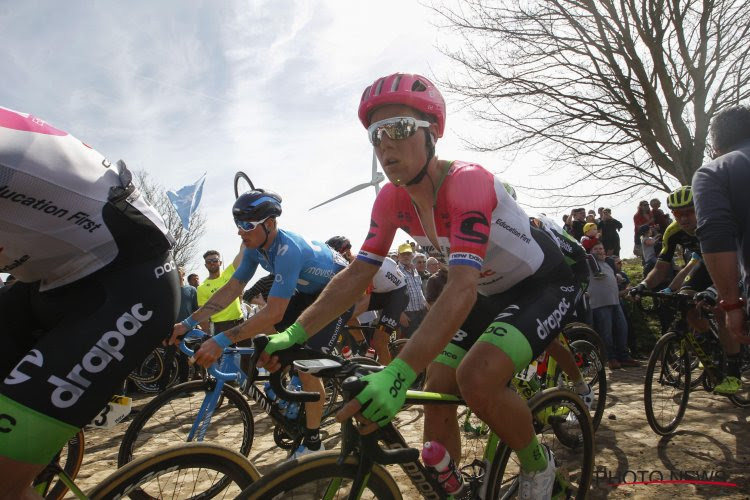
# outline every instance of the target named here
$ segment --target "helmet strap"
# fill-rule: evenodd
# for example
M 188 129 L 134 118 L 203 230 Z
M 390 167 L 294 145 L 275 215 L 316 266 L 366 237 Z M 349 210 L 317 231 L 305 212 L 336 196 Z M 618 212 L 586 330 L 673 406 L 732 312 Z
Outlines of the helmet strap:
M 268 241 L 268 240 L 270 233 L 266 226 L 265 221 L 260 226 L 264 229 L 265 237 L 262 244 L 259 245 L 258 249 L 263 249 Z
M 424 165 L 417 175 L 411 180 L 404 185 L 407 186 L 411 186 L 419 183 L 424 178 L 427 173 L 428 166 L 434 156 L 435 152 L 435 144 L 433 140 L 432 135 L 426 130 L 426 137 L 427 159 Z

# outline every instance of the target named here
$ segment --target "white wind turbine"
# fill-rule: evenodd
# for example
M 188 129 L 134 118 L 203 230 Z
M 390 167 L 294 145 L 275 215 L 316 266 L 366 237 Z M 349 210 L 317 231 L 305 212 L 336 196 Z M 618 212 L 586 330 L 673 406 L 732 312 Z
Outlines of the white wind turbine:
M 330 202 L 371 186 L 375 187 L 376 196 L 380 189 L 379 184 L 385 180 L 385 175 L 377 170 L 377 158 L 373 149 L 372 172 L 372 177 L 370 181 L 366 183 L 360 184 L 338 195 L 315 206 L 308 210 L 312 210 Z

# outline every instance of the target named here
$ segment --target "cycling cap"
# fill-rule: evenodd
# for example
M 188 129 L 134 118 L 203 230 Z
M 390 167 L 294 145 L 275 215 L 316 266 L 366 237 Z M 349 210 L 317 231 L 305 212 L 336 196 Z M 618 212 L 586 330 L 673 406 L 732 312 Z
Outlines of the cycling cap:
M 358 113 L 359 118 L 366 129 L 370 124 L 370 116 L 375 109 L 384 105 L 393 104 L 402 104 L 413 108 L 425 114 L 430 115 L 435 119 L 438 130 L 437 137 L 442 137 L 444 132 L 446 116 L 444 99 L 436 87 L 425 77 L 414 74 L 395 73 L 378 79 L 365 89 L 362 95 Z
M 510 196 L 515 200 L 517 200 L 517 195 L 515 190 L 512 185 L 507 182 L 503 181 L 502 183 L 505 189 Z
M 667 200 L 667 204 L 668 208 L 673 209 L 692 206 L 693 204 L 693 198 L 691 186 L 681 186 L 669 194 Z
M 346 237 L 342 236 L 336 236 L 329 238 L 326 242 L 326 244 L 338 252 L 340 252 L 348 246 L 351 248 L 351 243 Z
M 279 195 L 271 191 L 260 189 L 255 189 L 246 192 L 240 196 L 235 202 L 232 210 L 233 216 L 236 220 L 251 221 L 261 221 L 269 217 L 276 217 L 281 215 L 282 211 L 281 203 L 282 199 Z

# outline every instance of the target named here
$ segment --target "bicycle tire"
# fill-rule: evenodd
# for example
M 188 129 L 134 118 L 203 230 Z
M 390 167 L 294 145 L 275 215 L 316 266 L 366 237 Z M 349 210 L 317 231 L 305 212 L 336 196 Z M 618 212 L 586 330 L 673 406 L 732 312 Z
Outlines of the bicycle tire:
M 164 369 L 163 356 L 162 352 L 157 348 L 150 352 L 136 368 L 127 376 L 132 382 L 137 383 L 146 384 L 156 382 L 162 375 Z
M 586 340 L 581 339 L 572 341 L 569 345 L 572 352 L 576 358 L 579 353 L 582 357 L 583 366 L 579 367 L 587 384 L 591 387 L 595 394 L 595 400 L 591 411 L 592 423 L 595 432 L 597 431 L 605 410 L 608 386 L 607 382 L 605 364 L 599 353 L 597 346 Z M 559 370 L 555 375 L 555 381 L 558 386 L 562 383 L 567 385 L 570 389 L 573 387 L 560 380 L 566 375 L 558 365 Z
M 533 421 L 539 442 L 548 446 L 554 454 L 558 469 L 558 474 L 569 474 L 565 480 L 568 490 L 564 492 L 568 498 L 585 499 L 589 492 L 594 468 L 594 433 L 586 406 L 580 398 L 572 392 L 565 389 L 553 388 L 544 390 L 531 398 L 528 404 L 533 416 Z M 510 461 L 513 454 L 507 444 L 500 442 L 495 452 L 487 474 L 487 499 L 509 498 L 516 493 L 520 468 L 517 460 Z M 572 448 L 564 444 L 557 446 L 559 428 L 555 430 L 553 422 L 569 426 L 568 433 L 578 433 L 578 445 Z M 570 467 L 570 463 L 579 463 L 579 468 Z M 572 414 L 577 418 L 568 420 L 567 416 Z M 565 416 L 558 415 L 561 409 L 565 411 Z M 556 488 L 560 487 L 561 480 L 557 479 Z
M 690 378 L 691 372 L 688 351 L 681 352 L 681 341 L 677 332 L 672 331 L 667 333 L 658 340 L 648 360 L 644 390 L 644 403 L 647 420 L 654 433 L 665 436 L 671 434 L 677 427 L 683 418 L 687 407 L 690 390 Z M 663 398 L 665 404 L 655 401 L 654 390 L 658 387 L 671 387 L 675 388 Z M 668 414 L 666 423 L 662 423 L 661 418 L 664 414 L 666 405 L 677 400 L 677 410 L 674 415 Z M 654 376 L 658 377 L 656 382 Z
M 242 492 L 240 498 L 250 500 L 274 498 L 292 499 L 297 498 L 324 498 L 323 492 L 337 479 L 342 478 L 350 483 L 356 475 L 359 462 L 358 457 L 348 456 L 340 466 L 337 462 L 340 456 L 340 451 L 331 450 L 306 456 L 296 460 L 290 460 L 275 468 Z M 367 492 L 358 498 L 393 499 L 397 500 L 402 498 L 399 488 L 392 476 L 382 465 L 374 464 L 366 486 Z M 342 493 L 334 498 L 348 498 L 348 493 Z M 332 497 L 325 494 L 326 499 Z
M 79 430 L 66 444 L 62 449 L 57 461 L 58 464 L 67 476 L 72 480 L 76 478 L 81 467 L 85 450 L 85 440 L 83 431 Z M 57 475 L 53 473 L 54 478 L 49 484 L 46 492 L 42 493 L 46 500 L 59 500 L 63 498 L 68 490 L 68 487 L 61 481 Z
M 185 442 L 202 403 L 208 392 L 213 389 L 215 382 L 196 380 L 177 385 L 161 393 L 143 407 L 133 419 L 123 437 L 118 454 L 118 468 L 133 460 L 139 448 L 146 443 L 162 448 L 180 441 Z M 215 409 L 205 439 L 225 445 L 247 457 L 252 445 L 254 436 L 254 422 L 251 409 L 247 401 L 237 389 L 225 384 L 222 389 L 223 404 Z M 218 429 L 223 425 L 223 430 Z
M 162 391 L 160 387 L 162 377 L 165 376 L 166 368 L 164 365 L 164 351 L 162 348 L 158 348 L 153 352 L 157 352 L 161 360 L 161 369 L 156 379 L 140 380 L 133 378 L 130 379 L 139 391 L 148 394 L 154 394 Z M 166 384 L 167 388 L 175 385 L 178 383 L 180 376 L 180 366 L 179 355 L 174 355 L 172 361 L 172 368 L 169 373 L 169 379 Z M 144 362 L 145 364 L 148 360 L 148 357 Z
M 147 455 L 128 464 L 117 470 L 87 494 L 93 500 L 108 500 L 128 496 L 132 498 L 176 498 L 205 499 L 212 498 L 221 492 L 234 496 L 260 478 L 260 474 L 246 458 L 239 454 L 220 446 L 204 443 L 188 443 Z M 193 490 L 189 492 L 182 489 L 182 485 Z M 199 469 L 192 473 L 185 472 L 190 469 Z M 167 495 L 171 489 L 173 497 Z
M 576 340 L 585 340 L 595 345 L 599 349 L 600 359 L 604 360 L 607 359 L 605 347 L 603 341 L 597 332 L 587 324 L 578 322 L 573 322 L 565 326 L 562 333 L 568 341 L 570 343 Z

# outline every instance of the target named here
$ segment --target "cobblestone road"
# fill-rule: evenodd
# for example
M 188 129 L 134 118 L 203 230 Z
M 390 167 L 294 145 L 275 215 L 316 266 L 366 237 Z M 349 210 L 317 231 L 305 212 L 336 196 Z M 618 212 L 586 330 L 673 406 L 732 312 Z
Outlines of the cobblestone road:
M 692 393 L 684 420 L 675 434 L 668 437 L 661 437 L 652 432 L 645 418 L 643 399 L 643 381 L 645 371 L 645 367 L 608 372 L 610 384 L 607 409 L 596 437 L 596 465 L 598 469 L 590 497 L 596 499 L 648 498 L 654 500 L 678 498 L 712 498 L 750 499 L 750 409 L 736 409 L 727 399 L 698 390 Z M 105 478 L 116 466 L 117 450 L 126 425 L 108 431 L 94 430 L 86 434 L 87 446 L 84 464 L 77 483 L 85 489 Z M 285 458 L 286 454 L 273 445 L 271 420 L 254 404 L 255 440 L 249 457 L 261 472 L 265 473 Z M 421 408 L 413 407 L 400 414 L 398 424 L 407 441 L 417 448 L 421 442 Z M 691 479 L 699 478 L 734 483 L 737 487 L 687 484 L 632 485 L 610 486 L 615 484 L 663 478 L 670 479 L 672 473 Z M 406 499 L 420 498 L 400 470 L 393 469 Z M 337 447 L 338 442 L 337 426 L 330 426 L 324 435 L 327 448 Z M 146 404 L 147 399 L 140 398 L 134 405 Z

